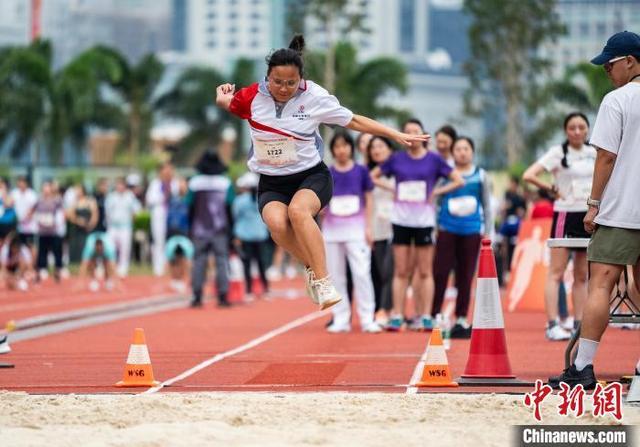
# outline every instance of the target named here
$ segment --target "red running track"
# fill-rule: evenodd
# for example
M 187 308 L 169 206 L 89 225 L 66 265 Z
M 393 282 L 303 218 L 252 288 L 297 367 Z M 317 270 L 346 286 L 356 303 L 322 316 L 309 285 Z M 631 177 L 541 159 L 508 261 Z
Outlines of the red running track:
M 311 320 L 254 346 L 228 356 L 164 388 L 159 392 L 228 390 L 293 391 L 324 391 L 328 390 L 405 392 L 428 341 L 428 334 L 407 332 L 403 333 L 365 334 L 355 331 L 349 334 L 327 334 L 323 328 L 330 315 L 315 317 L 316 307 L 306 298 L 290 299 L 278 298 L 219 310 L 209 302 L 203 309 L 181 309 L 117 321 L 11 344 L 14 352 L 0 357 L 0 361 L 15 363 L 15 369 L 0 369 L 0 389 L 21 390 L 33 393 L 128 393 L 146 390 L 117 388 L 112 385 L 121 378 L 134 327 L 144 327 L 156 379 L 166 381 L 215 356 L 244 346 L 299 318 L 310 315 Z M 513 372 L 522 380 L 544 379 L 561 371 L 565 344 L 548 342 L 543 338 L 544 314 L 505 314 L 508 348 Z M 604 338 L 596 360 L 596 371 L 600 379 L 613 380 L 632 371 L 638 356 L 639 331 L 626 331 L 610 328 Z M 448 353 L 452 374 L 457 377 L 464 371 L 470 341 L 454 340 Z M 511 392 L 511 388 L 462 388 L 444 390 L 461 392 L 478 391 Z M 296 283 L 301 293 L 302 283 Z

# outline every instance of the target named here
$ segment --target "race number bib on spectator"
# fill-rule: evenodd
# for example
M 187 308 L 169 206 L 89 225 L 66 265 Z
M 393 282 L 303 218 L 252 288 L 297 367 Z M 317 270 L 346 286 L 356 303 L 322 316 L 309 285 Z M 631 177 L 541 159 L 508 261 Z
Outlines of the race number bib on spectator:
M 43 212 L 45 213 L 37 213 L 36 217 L 38 224 L 42 227 L 46 228 L 50 228 L 54 226 L 55 220 L 55 216 L 53 213 L 47 212 Z
M 360 197 L 356 195 L 344 195 L 340 196 L 335 196 L 331 199 L 330 204 L 330 211 L 333 215 L 342 217 L 351 216 L 359 212 L 360 208 Z
M 255 138 L 254 141 L 254 149 L 257 162 L 263 165 L 274 166 L 284 166 L 293 164 L 298 161 L 295 145 L 293 138 L 287 137 L 282 137 L 278 138 L 267 139 Z
M 397 197 L 399 201 L 412 202 L 425 202 L 427 198 L 427 186 L 425 181 L 406 181 L 398 184 L 397 193 Z
M 476 213 L 478 206 L 478 202 L 475 196 L 460 196 L 458 197 L 454 197 L 449 199 L 448 204 L 448 209 L 451 215 L 459 217 L 464 217 L 472 215 Z
M 572 181 L 572 185 L 573 193 L 576 199 L 582 199 L 586 200 L 590 196 L 591 190 L 591 179 L 577 179 Z

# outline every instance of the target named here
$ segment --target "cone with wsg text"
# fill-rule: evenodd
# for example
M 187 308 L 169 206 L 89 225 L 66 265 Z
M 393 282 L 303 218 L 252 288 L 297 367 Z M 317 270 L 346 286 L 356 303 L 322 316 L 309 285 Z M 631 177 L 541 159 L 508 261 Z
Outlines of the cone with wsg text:
M 117 383 L 116 386 L 123 387 L 151 387 L 156 386 L 160 383 L 154 380 L 153 372 L 149 354 L 145 339 L 144 330 L 141 328 L 136 328 L 134 331 L 133 343 L 131 344 L 124 372 L 123 380 Z
M 434 328 L 431 335 L 427 349 L 425 364 L 421 380 L 415 385 L 418 387 L 458 387 L 457 383 L 452 381 L 447 358 L 440 328 Z

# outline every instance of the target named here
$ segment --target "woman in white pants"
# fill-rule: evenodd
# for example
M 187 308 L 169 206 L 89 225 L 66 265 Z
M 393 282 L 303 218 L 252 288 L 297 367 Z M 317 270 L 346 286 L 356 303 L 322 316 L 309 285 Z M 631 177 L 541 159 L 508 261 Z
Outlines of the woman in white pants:
M 375 301 L 371 276 L 372 212 L 372 195 L 373 185 L 366 167 L 357 164 L 353 161 L 354 151 L 354 142 L 348 133 L 336 133 L 329 146 L 335 162 L 330 170 L 333 181 L 333 196 L 324 215 L 323 229 L 329 273 L 339 294 L 343 296 L 347 296 L 347 286 L 345 257 L 348 261 L 353 280 L 355 299 L 362 331 L 375 333 L 383 330 L 374 320 Z M 333 322 L 327 329 L 331 333 L 349 332 L 351 328 L 351 306 L 349 300 L 342 300 L 332 308 Z
M 127 276 L 129 268 L 131 251 L 133 220 L 135 215 L 140 211 L 141 207 L 140 203 L 133 193 L 127 189 L 125 178 L 117 178 L 115 186 L 115 190 L 109 193 L 106 198 L 105 205 L 105 210 L 107 229 L 107 234 L 117 251 L 117 273 L 119 277 L 123 278 Z
M 177 194 L 178 190 L 178 184 L 177 180 L 173 178 L 173 166 L 168 161 L 160 165 L 158 177 L 151 181 L 147 190 L 146 197 L 146 205 L 150 209 L 151 219 L 151 231 L 153 240 L 152 251 L 152 255 L 153 271 L 156 276 L 163 276 L 166 261 L 165 254 L 165 246 L 167 227 L 167 214 L 168 206 L 171 196 Z

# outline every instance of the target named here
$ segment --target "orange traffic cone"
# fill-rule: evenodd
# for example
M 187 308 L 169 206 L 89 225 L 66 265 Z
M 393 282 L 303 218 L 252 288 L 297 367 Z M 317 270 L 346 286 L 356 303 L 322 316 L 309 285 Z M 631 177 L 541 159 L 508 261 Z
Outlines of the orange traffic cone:
M 229 259 L 229 287 L 227 299 L 230 303 L 242 303 L 244 300 L 245 290 L 243 269 L 242 262 L 238 255 L 232 254 Z
M 149 387 L 156 386 L 160 383 L 154 380 L 153 372 L 149 354 L 145 339 L 144 330 L 141 328 L 135 328 L 133 341 L 130 348 L 124 372 L 123 380 L 117 383 L 116 386 L 125 387 Z
M 452 381 L 449 369 L 447 357 L 443 343 L 441 332 L 440 328 L 434 328 L 431 335 L 427 349 L 426 360 L 421 380 L 415 385 L 418 387 L 458 387 L 457 383 Z
M 518 386 L 526 384 L 516 379 L 512 373 L 507 351 L 504 323 L 495 260 L 490 239 L 483 239 L 479 259 L 472 331 L 469 355 L 464 373 L 458 381 L 462 385 L 507 385 Z

